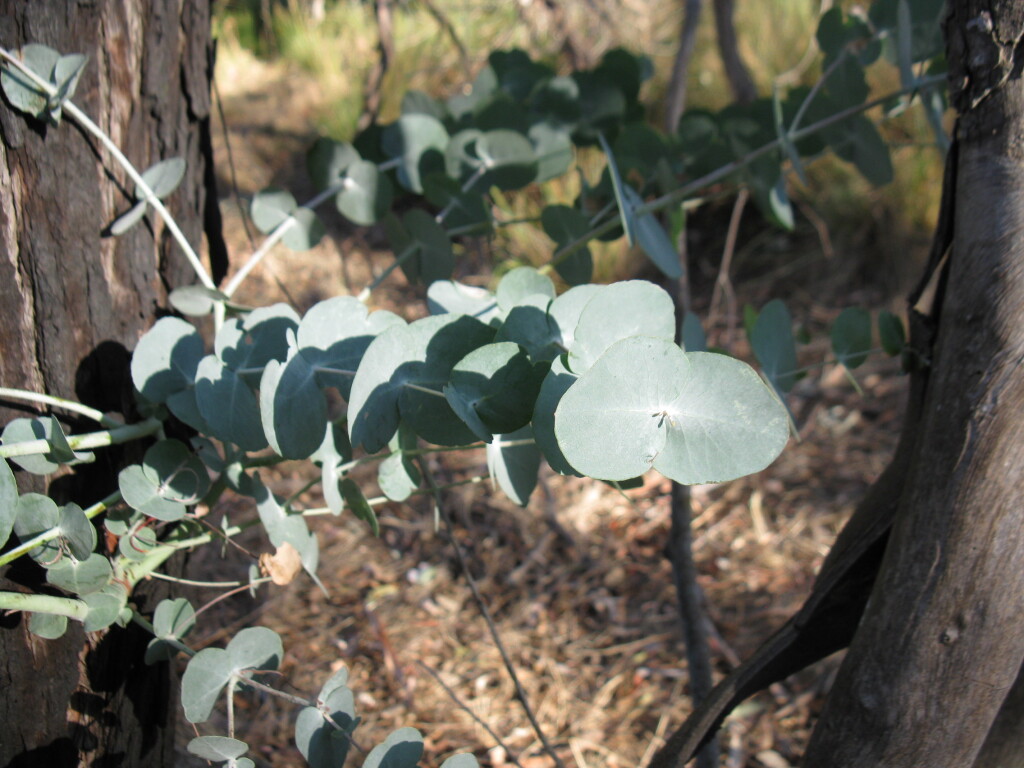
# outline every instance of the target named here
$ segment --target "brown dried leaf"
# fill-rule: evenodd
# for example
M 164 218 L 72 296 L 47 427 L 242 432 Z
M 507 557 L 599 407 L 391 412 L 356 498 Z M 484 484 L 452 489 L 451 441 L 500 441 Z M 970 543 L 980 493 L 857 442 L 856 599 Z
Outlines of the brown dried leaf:
M 259 565 L 262 575 L 270 577 L 274 584 L 281 586 L 288 585 L 302 568 L 301 557 L 297 550 L 288 542 L 284 542 L 281 546 L 276 548 L 276 553 L 272 555 L 268 553 L 261 554 L 259 558 Z

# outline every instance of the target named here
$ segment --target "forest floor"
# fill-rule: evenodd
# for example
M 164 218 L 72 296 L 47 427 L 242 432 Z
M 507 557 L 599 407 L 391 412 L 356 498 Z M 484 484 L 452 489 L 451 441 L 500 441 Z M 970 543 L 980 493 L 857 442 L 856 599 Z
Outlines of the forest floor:
M 622 494 L 599 482 L 561 477 L 546 470 L 528 508 L 518 508 L 486 483 L 452 491 L 448 497 L 460 545 L 540 725 L 565 764 L 582 768 L 642 766 L 665 735 L 691 710 L 676 599 L 665 548 L 669 533 L 668 482 L 651 472 L 642 488 Z M 870 278 L 869 239 L 849 233 L 826 240 L 804 217 L 793 235 L 771 231 L 751 207 L 744 217 L 732 282 L 739 308 L 781 296 L 812 340 L 799 351 L 811 369 L 789 399 L 800 436 L 769 469 L 736 482 L 693 488 L 693 532 L 699 577 L 713 629 L 711 640 L 716 673 L 726 673 L 799 608 L 832 541 L 867 486 L 881 473 L 894 447 L 900 426 L 904 385 L 898 362 L 878 355 L 856 372 L 862 395 L 835 364 L 814 365 L 829 358 L 828 327 L 843 306 L 901 311 L 900 286 Z M 453 751 L 473 750 L 484 765 L 546 768 L 555 764 L 540 747 L 450 544 L 436 526 L 434 511 L 426 501 L 382 508 L 379 538 L 351 515 L 313 519 L 321 547 L 319 574 L 327 593 L 302 576 L 289 585 L 219 602 L 197 646 L 216 645 L 242 626 L 260 624 L 281 633 L 286 651 L 281 677 L 283 688 L 312 696 L 330 673 L 345 664 L 362 721 L 355 739 L 366 750 L 395 728 L 414 725 L 426 739 L 425 765 L 437 765 Z M 244 197 L 269 184 L 311 193 L 303 155 L 311 140 L 304 106 L 309 96 L 296 81 L 268 72 L 251 78 L 258 87 L 220 76 L 239 193 Z M 724 725 L 722 766 L 783 768 L 797 763 L 840 659 L 837 655 L 755 696 L 734 712 Z M 255 271 L 239 300 L 255 304 L 286 300 L 303 311 L 319 300 L 358 289 L 390 261 L 382 238 L 358 234 L 328 215 L 328 237 L 308 254 L 278 253 Z M 306 765 L 292 743 L 296 709 L 278 699 L 240 696 L 236 712 L 240 736 L 253 745 L 257 763 L 277 768 Z M 691 217 L 696 310 L 705 317 L 732 203 L 727 201 Z M 189 567 L 193 578 L 244 578 L 251 559 L 230 549 L 193 555 Z M 395 274 L 375 299 L 377 307 L 422 314 L 422 292 Z M 262 473 L 277 493 L 287 497 L 306 486 L 311 470 L 296 462 Z M 225 193 L 222 206 L 231 253 L 251 253 L 236 200 Z M 453 479 L 486 472 L 483 452 L 445 461 L 440 470 Z M 744 343 L 720 311 L 710 338 L 744 357 Z M 245 499 L 227 498 L 211 514 L 236 520 L 256 514 Z M 224 139 L 218 134 L 221 189 L 231 190 Z M 315 490 L 299 497 L 303 507 L 323 505 Z M 242 544 L 257 552 L 270 549 L 257 535 Z

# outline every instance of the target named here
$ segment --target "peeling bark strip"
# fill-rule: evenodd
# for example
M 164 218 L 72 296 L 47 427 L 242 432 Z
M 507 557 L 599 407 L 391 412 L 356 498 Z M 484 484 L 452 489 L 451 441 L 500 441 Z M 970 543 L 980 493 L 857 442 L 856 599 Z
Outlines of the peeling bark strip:
M 0 383 L 77 399 L 102 410 L 124 411 L 132 401 L 127 356 L 165 301 L 167 288 L 195 281 L 177 247 L 153 219 L 118 239 L 102 237 L 101 230 L 130 205 L 122 171 L 104 160 L 102 151 L 69 121 L 56 128 L 32 121 L 0 101 L 0 307 L 5 308 L 0 335 Z M 200 243 L 206 193 L 200 125 L 209 116 L 210 24 L 208 3 L 203 0 L 98 0 L 73 4 L 64 0 L 0 0 L 0 41 L 8 49 L 39 42 L 65 53 L 85 53 L 89 58 L 74 101 L 109 132 L 140 170 L 175 155 L 185 158 L 189 169 L 181 186 L 167 203 L 191 242 Z M 0 765 L 171 765 L 172 683 L 166 665 L 146 669 L 141 661 L 145 638 L 121 630 L 85 637 L 75 622 L 61 641 L 44 641 L 29 637 L 24 617 L 7 616 L 0 623 Z M 106 451 L 86 473 L 60 479 L 49 490 L 60 500 L 91 504 L 116 487 L 116 467 Z M 17 589 L 38 584 L 42 578 L 35 566 L 18 562 L 0 574 L 0 589 Z M 46 491 L 41 479 L 18 473 L 21 491 Z M 0 408 L 0 424 L 25 413 Z

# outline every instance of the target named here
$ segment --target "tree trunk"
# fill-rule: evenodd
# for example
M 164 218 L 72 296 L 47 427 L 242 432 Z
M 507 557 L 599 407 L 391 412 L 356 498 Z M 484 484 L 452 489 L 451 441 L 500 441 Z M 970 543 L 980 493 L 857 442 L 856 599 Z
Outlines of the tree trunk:
M 1024 455 L 1020 445 L 1024 427 L 1024 322 L 1024 240 L 1024 82 L 1021 77 L 1024 7 L 1008 0 L 956 0 L 950 4 L 946 26 L 953 102 L 960 114 L 953 239 L 933 315 L 938 320 L 938 332 L 916 448 L 886 554 L 867 609 L 806 754 L 805 768 L 874 768 L 959 767 L 973 764 L 991 729 L 993 736 L 985 750 L 997 756 L 1003 733 L 1019 734 L 1020 728 L 991 727 L 1006 700 L 1008 718 L 1021 709 L 1008 695 L 1024 660 Z
M 5 101 L 0 108 L 0 306 L 4 309 L 0 342 L 0 384 L 80 400 L 101 410 L 131 413 L 132 397 L 128 368 L 129 353 L 165 302 L 168 287 L 193 282 L 187 264 L 161 224 L 151 217 L 119 239 L 105 237 L 101 231 L 132 204 L 126 193 L 134 187 L 94 141 L 66 119 L 59 127 L 43 124 L 11 109 Z M 199 244 L 207 217 L 211 244 L 220 243 L 216 196 L 209 193 L 209 84 L 212 60 L 208 3 L 198 0 L 99 0 L 74 4 L 64 0 L 0 0 L 0 43 L 10 51 L 37 42 L 65 53 L 85 53 L 89 58 L 74 101 L 106 131 L 140 170 L 169 157 L 182 156 L 189 166 L 185 179 L 167 203 L 188 237 Z M 171 765 L 175 685 L 168 665 L 142 666 L 142 633 L 121 630 L 85 635 L 75 621 L 61 640 L 45 641 L 28 635 L 26 618 L 12 614 L 0 620 L 0 766 Z M 51 481 L 17 472 L 20 491 L 48 492 L 58 500 L 90 505 L 116 488 L 117 457 L 103 451 L 85 471 Z M 0 589 L 19 590 L 43 581 L 37 566 L 19 561 L 0 574 Z M 0 409 L 1 424 L 29 409 Z M 70 421 L 74 431 L 94 431 L 93 423 Z

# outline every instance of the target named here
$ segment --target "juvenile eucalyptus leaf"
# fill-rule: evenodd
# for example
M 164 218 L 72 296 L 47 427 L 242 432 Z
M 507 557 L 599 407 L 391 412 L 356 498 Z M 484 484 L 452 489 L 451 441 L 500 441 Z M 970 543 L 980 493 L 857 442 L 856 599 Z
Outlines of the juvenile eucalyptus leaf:
M 264 432 L 271 447 L 281 456 L 292 459 L 306 459 L 321 446 L 327 423 L 327 407 L 326 400 L 318 385 L 314 368 L 301 353 L 295 353 L 283 364 L 272 360 L 265 366 L 260 386 L 260 410 Z
M 459 315 L 436 315 L 415 321 L 407 326 L 392 326 L 376 337 L 367 349 L 353 382 L 349 404 L 349 429 L 353 446 L 362 445 L 370 454 L 381 450 L 397 431 L 400 415 L 423 439 L 440 444 L 459 444 L 471 442 L 474 436 L 453 413 L 440 390 L 447 383 L 452 366 L 474 349 L 493 340 L 493 329 L 470 317 Z
M 501 313 L 494 295 L 483 287 L 466 285 L 450 280 L 442 280 L 431 283 L 427 291 L 427 304 L 431 315 L 456 314 L 463 314 L 489 324 L 495 321 Z
M 264 365 L 270 360 L 284 361 L 289 353 L 288 332 L 296 332 L 301 321 L 294 309 L 281 303 L 253 310 L 243 321 L 236 318 L 226 321 L 216 336 L 214 344 L 215 354 L 230 368 L 236 371 L 241 378 L 253 387 L 259 383 Z
M 513 502 L 525 508 L 528 504 L 530 496 L 536 486 L 541 456 L 540 450 L 534 441 L 532 428 L 528 424 L 515 431 L 507 434 L 495 434 L 493 439 L 486 448 L 488 470 L 492 479 Z
M 893 170 L 889 148 L 873 123 L 862 115 L 857 115 L 823 132 L 830 146 L 839 157 L 855 165 L 868 182 L 875 186 L 884 186 L 893 180 Z
M 537 397 L 532 422 L 532 426 L 536 444 L 553 470 L 564 475 L 581 476 L 567 461 L 558 443 L 555 432 L 555 412 L 562 398 L 578 377 L 566 368 L 563 355 L 553 361 L 550 369 L 544 379 Z
M 97 544 L 97 534 L 95 528 L 80 506 L 72 502 L 61 507 L 59 521 L 60 535 L 73 557 L 80 561 L 87 560 Z
M 322 191 L 340 183 L 349 167 L 355 163 L 361 160 L 359 153 L 352 144 L 339 142 L 326 138 L 318 138 L 307 155 L 307 167 L 311 177 L 318 191 Z
M 366 226 L 376 223 L 390 210 L 393 197 L 393 191 L 391 183 L 386 176 L 379 171 L 374 163 L 362 160 L 354 161 L 347 169 L 343 189 L 336 197 L 336 205 L 340 213 L 355 224 Z
M 384 496 L 394 501 L 404 501 L 419 487 L 421 476 L 418 468 L 412 458 L 404 453 L 417 447 L 416 434 L 402 422 L 395 436 L 388 444 L 392 453 L 378 465 L 378 484 Z
M 257 512 L 271 542 L 276 547 L 280 547 L 286 542 L 292 545 L 299 553 L 305 570 L 314 578 L 319 558 L 319 547 L 315 534 L 310 531 L 302 515 L 296 514 L 288 514 L 275 495 L 271 492 L 255 477 L 252 482 L 252 494 L 257 503 Z
M 288 219 L 296 209 L 298 204 L 293 195 L 288 191 L 271 187 L 258 192 L 253 198 L 250 209 L 250 216 L 255 226 L 264 234 L 269 234 Z
M 25 543 L 44 533 L 60 527 L 60 512 L 55 502 L 47 496 L 28 492 L 17 499 L 17 513 L 14 523 L 13 530 L 21 542 Z M 54 563 L 61 555 L 59 540 L 52 539 L 32 549 L 29 554 L 37 563 Z
M 906 345 L 906 336 L 902 320 L 893 313 L 886 311 L 881 311 L 878 317 L 878 331 L 881 344 L 887 355 L 894 356 L 901 354 Z
M 148 205 L 145 201 L 139 201 L 127 211 L 116 219 L 110 226 L 109 230 L 111 235 L 116 237 L 121 235 L 128 231 L 144 218 Z
M 515 268 L 502 277 L 496 292 L 496 299 L 499 306 L 506 313 L 518 306 L 529 306 L 536 307 L 546 312 L 549 304 L 555 298 L 556 293 L 554 285 L 550 278 L 531 267 L 522 266 Z
M 428 285 L 437 280 L 449 279 L 454 267 L 451 238 L 429 213 L 421 209 L 413 209 L 405 214 L 402 220 L 403 230 L 396 229 L 391 218 L 386 221 L 386 227 L 396 253 L 404 252 L 411 247 L 415 249 L 414 256 L 402 260 L 401 267 L 410 281 L 420 281 Z M 403 231 L 408 237 L 408 242 L 402 242 L 401 235 Z
M 756 319 L 749 334 L 752 350 L 769 382 L 781 393 L 789 392 L 800 376 L 792 327 L 792 319 L 788 310 L 781 300 L 775 299 L 766 304 Z
M 136 528 L 126 535 L 121 536 L 118 542 L 118 551 L 129 560 L 141 560 L 147 556 L 151 550 L 159 544 L 155 531 L 151 528 L 142 526 Z
M 195 612 L 190 602 L 185 598 L 164 599 L 158 604 L 152 621 L 157 638 L 167 638 L 180 639 L 186 636 L 195 626 Z
M 107 627 L 118 621 L 127 603 L 127 592 L 124 586 L 115 582 L 108 584 L 99 590 L 83 595 L 82 600 L 88 605 L 89 610 L 83 623 L 83 627 L 86 632 L 98 631 Z
M 175 157 L 157 163 L 142 173 L 142 178 L 158 199 L 163 199 L 170 195 L 180 184 L 186 170 L 186 163 L 183 158 Z M 136 185 L 135 196 L 137 200 L 145 200 L 145 195 L 141 187 Z
M 668 279 L 678 279 L 682 275 L 679 252 L 672 243 L 661 224 L 652 213 L 637 213 L 637 208 L 644 204 L 642 199 L 630 186 L 624 186 L 623 194 L 632 211 L 634 232 L 637 243 L 652 262 Z
M 6 460 L 0 459 L 0 548 L 4 547 L 12 532 L 17 515 L 18 491 L 15 479 L 12 471 Z
M 149 477 L 141 465 L 131 465 L 119 472 L 118 483 L 121 494 L 127 504 L 144 515 L 166 521 L 173 521 L 181 519 L 187 511 L 184 505 L 176 501 L 163 498 L 160 492 L 159 484 Z
M 90 462 L 94 459 L 94 455 L 87 452 L 75 452 L 70 449 L 60 424 L 52 417 L 17 418 L 8 423 L 0 437 L 0 442 L 6 445 L 43 439 L 49 443 L 50 449 L 46 453 L 12 457 L 12 461 L 27 472 L 38 475 L 47 475 L 56 472 L 62 464 L 71 465 Z
M 445 150 L 445 163 L 446 175 L 456 183 L 460 189 L 472 179 L 478 180 L 483 171 L 482 166 L 482 161 L 476 150 L 477 143 L 485 133 L 477 127 L 462 130 L 452 136 L 449 141 Z
M 541 214 L 541 223 L 546 234 L 556 243 L 557 249 L 561 249 L 582 237 L 590 230 L 589 220 L 577 209 L 562 205 L 549 205 L 544 208 Z M 588 283 L 592 277 L 593 269 L 592 255 L 588 246 L 584 245 L 555 265 L 555 269 L 566 282 L 574 286 Z
M 682 348 L 687 352 L 702 352 L 707 350 L 707 343 L 706 336 L 699 319 L 693 312 L 687 311 L 684 317 L 681 336 L 683 341 Z
M 569 170 L 573 160 L 573 147 L 569 129 L 544 121 L 533 124 L 529 129 L 528 136 L 533 145 L 533 153 L 536 158 L 537 166 L 535 182 L 541 183 L 563 175 Z
M 57 639 L 64 635 L 66 631 L 68 623 L 67 616 L 39 613 L 29 613 L 29 630 L 32 634 L 45 639 Z
M 449 757 L 441 764 L 441 768 L 478 768 L 479 764 L 475 756 L 470 753 L 459 753 Z
M 84 54 L 68 54 L 60 57 L 55 64 L 51 80 L 58 90 L 49 101 L 50 115 L 54 122 L 60 124 L 62 104 L 73 96 L 77 88 L 78 81 L 88 59 Z
M 19 110 L 36 118 L 41 118 L 49 112 L 49 95 L 22 73 L 6 63 L 0 70 L 0 85 L 12 106 Z M 25 46 L 20 51 L 22 63 L 46 82 L 52 82 L 53 73 L 60 56 L 58 52 L 44 45 L 32 43 Z
M 614 154 L 603 134 L 599 133 L 598 138 L 607 159 L 607 169 L 611 182 L 623 230 L 630 246 L 636 243 L 636 220 L 634 198 L 627 197 L 626 189 L 633 190 L 627 186 L 620 175 Z
M 872 348 L 872 334 L 870 314 L 864 309 L 857 307 L 848 307 L 841 312 L 833 325 L 831 332 L 831 338 L 833 351 L 838 361 L 851 370 L 859 366 L 865 362 Z
M 382 136 L 382 148 L 389 157 L 399 159 L 398 174 L 399 182 L 408 189 L 417 193 L 423 193 L 422 176 L 429 172 L 443 169 L 444 153 L 449 140 L 448 132 L 440 121 L 431 115 L 410 113 L 403 115 L 395 122 L 385 127 Z
M 232 677 L 232 667 L 231 660 L 226 650 L 217 648 L 207 648 L 200 651 L 190 660 L 182 677 L 181 690 L 181 700 L 186 718 L 190 723 L 200 723 L 208 720 L 218 697 Z
M 400 109 L 401 114 L 422 114 L 429 115 L 443 122 L 449 117 L 448 111 L 442 103 L 420 90 L 413 89 L 405 92 L 402 97 Z
M 155 403 L 163 403 L 173 394 L 191 386 L 195 380 L 196 370 L 204 354 L 203 340 L 192 325 L 178 318 L 166 317 L 157 321 L 154 325 L 140 340 L 132 356 L 131 367 L 132 380 L 137 390 L 148 400 Z
M 555 76 L 539 84 L 530 97 L 530 111 L 542 118 L 544 122 L 561 130 L 572 130 L 581 117 L 579 98 L 579 87 L 573 77 L 563 76 Z
M 358 722 L 355 712 L 353 692 L 344 684 L 327 682 L 318 697 L 318 707 L 306 707 L 300 712 L 296 722 L 295 733 L 296 745 L 312 768 L 335 768 L 344 764 L 351 744 L 351 734 Z M 326 722 L 324 711 L 328 714 L 332 722 Z
M 620 282 L 604 287 L 593 295 L 581 312 L 573 343 L 569 350 L 568 366 L 577 374 L 585 372 L 608 347 L 620 340 L 632 336 L 645 336 L 671 340 L 675 338 L 675 308 L 671 298 L 664 290 L 650 282 L 635 280 Z
M 560 295 L 552 302 L 549 308 L 549 314 L 558 326 L 562 345 L 567 350 L 574 344 L 576 332 L 582 312 L 591 299 L 603 290 L 604 286 L 587 284 L 573 287 Z
M 424 194 L 428 201 L 444 213 L 444 225 L 452 229 L 459 229 L 465 232 L 472 230 L 474 235 L 485 236 L 492 232 L 492 216 L 481 193 L 463 190 L 459 181 L 445 174 L 433 173 L 423 177 Z
M 374 747 L 366 757 L 363 763 L 363 768 L 416 768 L 423 752 L 423 742 L 422 737 L 416 729 L 409 727 L 402 727 L 389 734 L 383 743 Z
M 403 320 L 391 312 L 380 310 L 370 313 L 364 303 L 352 296 L 342 296 L 319 302 L 309 309 L 302 319 L 296 335 L 299 352 L 314 368 L 319 387 L 336 387 L 344 399 L 348 399 L 353 378 L 367 348 L 375 336 L 391 326 L 404 324 Z
M 172 291 L 168 297 L 170 302 L 175 309 L 183 314 L 191 316 L 204 316 L 210 314 L 216 305 L 229 301 L 227 295 L 220 291 L 201 285 L 191 285 L 177 288 Z
M 560 330 L 556 321 L 549 313 L 535 306 L 523 305 L 511 308 L 495 337 L 495 342 L 513 342 L 524 347 L 532 362 L 549 362 L 564 351 Z
M 748 365 L 726 356 L 701 352 L 685 353 L 669 339 L 634 337 L 615 343 L 564 394 L 555 415 L 555 430 L 559 445 L 571 465 L 587 476 L 619 482 L 637 477 L 653 467 L 670 479 L 687 484 L 724 481 L 762 470 L 783 450 L 790 431 L 785 408 Z
M 510 130 L 493 130 L 487 132 L 476 141 L 476 151 L 485 172 L 479 185 L 480 189 L 495 186 L 503 190 L 517 189 L 527 185 L 534 181 L 538 172 L 538 165 L 533 146 L 529 139 L 520 133 Z
M 213 355 L 208 355 L 199 364 L 196 374 L 195 398 L 199 411 L 209 428 L 208 434 L 226 442 L 235 444 L 247 451 L 261 450 L 267 446 L 267 438 L 263 430 L 259 405 L 256 396 L 242 379 Z
M 294 251 L 303 251 L 310 250 L 318 244 L 326 233 L 326 229 L 314 211 L 305 207 L 298 207 L 290 213 L 293 221 L 282 237 L 281 242 Z
M 65 557 L 53 566 L 47 569 L 47 582 L 66 591 L 83 596 L 100 590 L 110 582 L 112 574 L 112 569 L 107 558 L 97 553 L 93 553 L 83 560 L 78 560 L 72 557 Z
M 212 761 L 220 761 L 231 760 L 241 757 L 248 749 L 248 745 L 244 742 L 233 738 L 213 735 L 194 737 L 187 745 L 188 752 L 202 759 Z
M 164 498 L 184 504 L 193 504 L 200 500 L 210 488 L 210 481 L 205 467 L 199 458 L 184 444 L 176 440 L 161 440 L 147 449 L 142 464 L 144 473 L 158 484 L 160 495 Z
M 452 370 L 449 384 L 443 389 L 448 403 L 479 439 L 489 443 L 494 433 L 511 433 L 528 424 L 541 383 L 546 371 L 545 366 L 534 366 L 526 352 L 518 344 L 510 342 L 496 342 L 472 351 L 456 364 Z
M 379 524 L 376 514 L 358 485 L 350 477 L 345 477 L 340 480 L 339 488 L 346 505 L 358 519 L 362 520 L 368 524 L 374 536 L 379 536 L 380 531 Z

